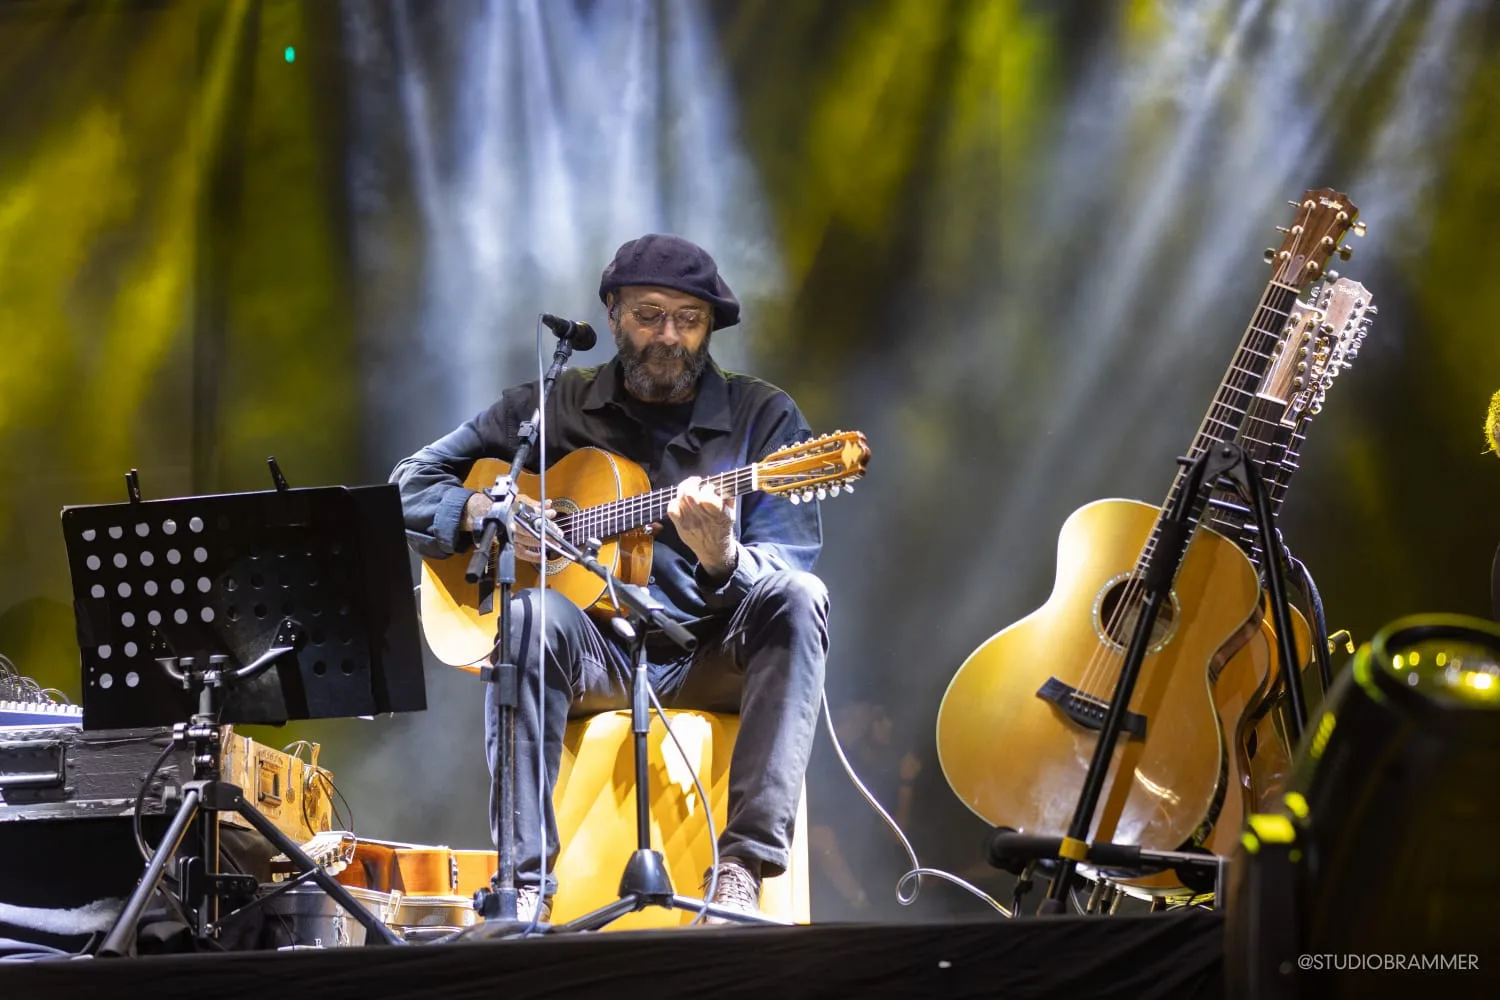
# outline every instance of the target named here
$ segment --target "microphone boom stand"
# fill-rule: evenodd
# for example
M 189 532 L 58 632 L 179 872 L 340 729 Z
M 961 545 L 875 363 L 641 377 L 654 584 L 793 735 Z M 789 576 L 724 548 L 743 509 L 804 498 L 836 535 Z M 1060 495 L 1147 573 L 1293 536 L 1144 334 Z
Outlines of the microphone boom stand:
M 561 333 L 552 363 L 540 384 L 537 406 L 531 419 L 521 424 L 518 443 L 507 474 L 497 478 L 495 486 L 483 492 L 494 502 L 481 521 L 482 529 L 466 570 L 466 581 L 480 584 L 482 613 L 490 609 L 484 603 L 495 599 L 494 588 L 498 584 L 500 606 L 497 642 L 490 662 L 480 672 L 481 681 L 494 684 L 500 709 L 497 764 L 495 778 L 500 820 L 497 841 L 497 868 L 492 887 L 475 892 L 474 907 L 492 928 L 498 922 L 520 928 L 530 924 L 517 918 L 517 890 L 515 880 L 515 715 L 518 699 L 518 670 L 511 644 L 511 594 L 516 581 L 514 533 L 518 500 L 516 478 L 536 448 L 541 414 L 551 388 L 566 367 L 577 340 L 587 349 L 593 342 L 593 333 L 586 325 L 578 324 Z

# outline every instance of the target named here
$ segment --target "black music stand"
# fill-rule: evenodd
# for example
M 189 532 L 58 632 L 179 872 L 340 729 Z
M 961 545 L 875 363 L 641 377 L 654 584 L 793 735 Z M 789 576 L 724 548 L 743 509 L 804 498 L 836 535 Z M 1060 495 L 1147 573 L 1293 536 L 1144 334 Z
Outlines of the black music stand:
M 218 811 L 236 811 L 382 943 L 399 943 L 395 935 L 244 799 L 239 788 L 219 780 L 221 725 L 359 716 L 426 709 L 416 610 L 408 589 L 409 570 L 399 496 L 394 486 L 290 489 L 271 459 L 276 490 L 143 502 L 133 469 L 128 503 L 63 508 L 62 520 L 73 586 L 83 673 L 84 729 L 145 727 L 173 724 L 173 742 L 194 747 L 194 780 L 184 785 L 184 799 L 130 900 L 97 952 L 102 956 L 128 953 L 141 914 L 194 819 L 199 821 L 199 855 L 180 859 L 182 895 L 192 904 L 195 937 L 209 940 L 219 931 L 219 896 L 255 891 L 239 877 L 218 874 Z

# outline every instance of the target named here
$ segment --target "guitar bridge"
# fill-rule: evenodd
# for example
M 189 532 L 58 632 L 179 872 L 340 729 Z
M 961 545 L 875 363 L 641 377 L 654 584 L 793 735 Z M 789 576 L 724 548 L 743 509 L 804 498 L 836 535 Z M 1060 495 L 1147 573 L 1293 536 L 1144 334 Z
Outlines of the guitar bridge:
M 1089 730 L 1098 731 L 1102 729 L 1110 704 L 1105 700 L 1079 692 L 1073 687 L 1053 677 L 1048 679 L 1038 691 L 1037 696 L 1051 703 L 1077 724 Z M 1121 724 L 1121 730 L 1132 737 L 1144 741 L 1146 737 L 1146 717 L 1142 714 L 1127 710 Z

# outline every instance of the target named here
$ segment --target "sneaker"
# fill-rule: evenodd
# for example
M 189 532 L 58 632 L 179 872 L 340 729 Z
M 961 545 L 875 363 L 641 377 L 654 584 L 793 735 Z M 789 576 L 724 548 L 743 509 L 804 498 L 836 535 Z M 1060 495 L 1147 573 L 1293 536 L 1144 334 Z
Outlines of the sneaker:
M 517 890 L 517 920 L 530 924 L 535 918 L 538 923 L 548 923 L 552 909 L 552 896 L 543 897 L 539 886 L 519 886 Z M 541 911 L 539 918 L 537 914 L 539 902 Z
M 723 857 L 717 867 L 717 883 L 713 898 L 707 898 L 714 870 L 705 873 L 702 891 L 707 902 L 732 910 L 757 915 L 761 913 L 759 904 L 761 881 L 739 858 Z M 735 922 L 726 918 L 708 915 L 703 919 L 705 924 L 726 924 Z

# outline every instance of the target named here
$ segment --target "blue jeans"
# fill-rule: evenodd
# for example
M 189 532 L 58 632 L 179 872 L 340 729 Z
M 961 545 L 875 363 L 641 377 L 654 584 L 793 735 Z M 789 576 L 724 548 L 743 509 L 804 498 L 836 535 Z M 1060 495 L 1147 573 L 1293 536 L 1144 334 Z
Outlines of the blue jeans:
M 725 625 L 702 636 L 692 656 L 653 638 L 647 645 L 648 677 L 664 707 L 739 714 L 740 723 L 730 767 L 727 821 L 719 839 L 720 855 L 741 858 L 767 878 L 783 873 L 788 865 L 798 805 L 820 709 L 828 644 L 828 594 L 820 578 L 800 570 L 774 571 L 759 580 Z M 545 719 L 539 711 L 537 692 L 540 590 L 526 590 L 512 596 L 511 639 L 519 677 L 515 740 L 516 884 L 537 885 L 540 879 L 542 822 L 546 830 L 547 894 L 557 890 L 551 872 L 559 847 L 551 796 L 558 774 L 567 719 L 629 708 L 633 666 L 622 642 L 608 626 L 603 630 L 562 595 L 546 592 Z M 486 752 L 492 779 L 498 764 L 499 707 L 494 684 L 487 685 Z M 536 747 L 541 739 L 547 793 L 542 817 L 539 813 Z M 496 783 L 491 792 L 491 833 L 498 845 L 501 818 Z

